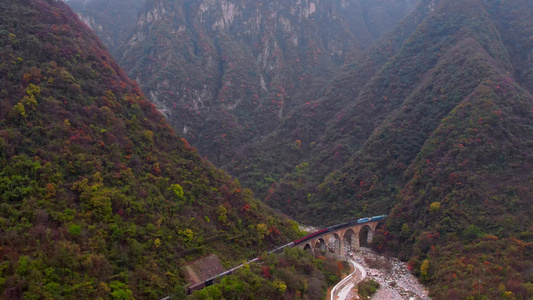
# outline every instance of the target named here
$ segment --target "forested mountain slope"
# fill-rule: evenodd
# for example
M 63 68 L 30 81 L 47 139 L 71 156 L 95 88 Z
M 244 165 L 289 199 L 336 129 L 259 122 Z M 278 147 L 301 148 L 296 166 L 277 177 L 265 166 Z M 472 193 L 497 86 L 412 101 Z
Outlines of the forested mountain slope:
M 266 203 L 309 222 L 319 222 L 327 217 L 347 218 L 391 211 L 386 237 L 376 245 L 410 261 L 411 269 L 428 283 L 436 299 L 464 299 L 481 295 L 492 298 L 528 299 L 532 296 L 533 180 L 532 162 L 533 128 L 533 98 L 531 94 L 530 31 L 533 25 L 531 8 L 527 1 L 444 1 L 439 2 L 397 52 L 358 90 L 348 84 L 335 90 L 330 97 L 335 98 L 351 88 L 356 94 L 350 105 L 338 111 L 333 119 L 327 120 L 325 132 L 310 143 L 315 150 L 289 173 L 278 173 L 282 178 L 267 189 Z M 288 145 L 273 150 L 283 154 Z M 322 110 L 321 103 L 328 100 L 318 101 L 316 111 Z M 324 178 L 324 169 L 330 173 Z
M 119 67 L 97 38 L 63 2 L 51 0 L 6 0 L 0 2 L 0 164 L 0 299 L 43 298 L 52 299 L 141 298 L 154 299 L 171 294 L 184 296 L 185 281 L 182 271 L 184 264 L 207 253 L 217 253 L 225 267 L 231 266 L 262 251 L 296 238 L 298 231 L 293 223 L 281 218 L 253 199 L 250 191 L 242 188 L 238 182 L 199 157 L 196 150 L 175 134 L 163 117 Z
M 468 4 L 460 5 L 461 9 L 455 9 L 446 1 L 427 17 L 404 43 L 398 53 L 391 57 L 364 85 L 350 101 L 329 120 L 325 132 L 314 141 L 319 151 L 309 159 L 310 171 L 322 167 L 325 158 L 334 173 L 325 179 L 321 195 L 316 198 L 318 203 L 325 203 L 323 197 L 337 199 L 340 195 L 354 199 L 360 197 L 364 201 L 350 201 L 350 205 L 359 205 L 358 212 L 364 204 L 373 204 L 375 210 L 386 203 L 393 206 L 395 191 L 389 189 L 402 185 L 403 173 L 419 152 L 424 142 L 438 126 L 441 121 L 459 102 L 463 100 L 494 66 L 511 68 L 507 53 L 499 39 L 499 35 L 483 10 L 475 11 L 480 6 L 465 10 Z M 477 59 L 478 49 L 460 51 L 460 46 L 471 39 L 481 44 L 487 55 L 497 58 L 488 63 Z M 335 93 L 342 93 L 342 89 L 351 89 L 350 84 L 338 87 Z M 348 213 L 345 206 L 328 208 Z M 304 201 L 312 201 L 306 191 Z M 380 195 L 385 196 L 381 201 L 375 201 Z M 340 182 L 338 188 L 328 186 Z M 331 98 L 338 98 L 332 93 Z M 324 172 L 317 172 L 320 177 Z M 274 200 L 275 194 L 270 198 Z

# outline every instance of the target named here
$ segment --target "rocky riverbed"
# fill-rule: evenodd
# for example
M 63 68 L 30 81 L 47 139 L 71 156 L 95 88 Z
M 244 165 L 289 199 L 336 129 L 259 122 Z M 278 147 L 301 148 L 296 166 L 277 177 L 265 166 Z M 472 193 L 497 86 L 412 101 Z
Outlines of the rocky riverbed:
M 367 278 L 370 278 L 380 283 L 380 288 L 372 298 L 372 300 L 431 300 L 426 289 L 418 280 L 418 279 L 409 272 L 406 264 L 395 258 L 387 258 L 377 254 L 370 249 L 361 247 L 358 251 L 350 252 L 348 243 L 343 243 L 344 253 L 351 253 L 351 258 L 364 267 L 367 273 Z M 316 227 L 300 225 L 300 229 L 311 233 L 319 230 Z M 333 251 L 335 247 L 335 241 L 333 238 L 327 242 L 326 240 L 328 251 Z M 355 289 L 344 299 L 360 299 L 356 294 Z
M 394 258 L 386 258 L 373 252 L 369 249 L 363 248 L 353 253 L 354 260 L 363 266 L 367 272 L 367 277 L 372 279 L 380 283 L 381 287 L 372 298 L 372 300 L 430 300 L 428 292 L 422 284 L 407 269 L 406 264 Z M 358 299 L 356 296 L 354 299 Z

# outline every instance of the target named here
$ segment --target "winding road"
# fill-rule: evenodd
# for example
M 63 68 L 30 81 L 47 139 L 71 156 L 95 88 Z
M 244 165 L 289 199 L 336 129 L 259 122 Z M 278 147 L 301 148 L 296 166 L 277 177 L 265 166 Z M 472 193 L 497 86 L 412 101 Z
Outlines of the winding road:
M 345 300 L 348 295 L 353 287 L 353 286 L 357 284 L 364 279 L 367 275 L 366 271 L 363 266 L 362 266 L 350 258 L 347 258 L 347 261 L 351 263 L 354 267 L 354 271 L 341 281 L 332 289 L 331 294 L 331 300 Z

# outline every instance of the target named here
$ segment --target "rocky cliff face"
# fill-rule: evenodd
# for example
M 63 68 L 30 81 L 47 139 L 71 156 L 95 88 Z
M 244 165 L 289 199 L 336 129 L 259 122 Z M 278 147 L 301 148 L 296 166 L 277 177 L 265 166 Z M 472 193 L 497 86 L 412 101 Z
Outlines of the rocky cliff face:
M 177 3 L 164 0 L 149 1 L 139 18 L 134 33 L 121 49 L 120 62 L 172 124 L 215 163 L 224 163 L 230 161 L 239 147 L 273 131 L 294 106 L 313 101 L 317 93 L 341 66 L 353 63 L 357 55 L 411 10 L 416 1 L 383 1 L 379 3 L 368 1 L 273 1 L 266 3 L 259 1 L 188 1 Z

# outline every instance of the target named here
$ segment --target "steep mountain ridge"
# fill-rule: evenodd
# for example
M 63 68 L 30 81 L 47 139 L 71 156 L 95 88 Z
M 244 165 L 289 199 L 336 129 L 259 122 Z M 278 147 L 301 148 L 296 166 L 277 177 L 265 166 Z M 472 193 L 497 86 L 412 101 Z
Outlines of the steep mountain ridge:
M 532 66 L 532 58 L 528 51 L 531 47 L 531 36 L 533 33 L 533 17 L 531 12 L 532 6 L 532 2 L 520 0 L 502 5 L 497 1 L 491 1 L 485 0 L 484 2 L 488 12 L 492 17 L 493 23 L 498 30 L 505 33 L 501 37 L 502 40 L 509 52 L 514 71 L 514 76 L 523 87 L 528 89 L 529 93 L 533 91 L 531 85 L 531 75 L 533 71 Z M 528 7 L 530 9 L 523 9 Z
M 445 54 L 464 38 L 470 38 L 474 31 L 487 50 L 494 56 L 503 57 L 505 65 L 507 58 L 505 50 L 497 43 L 493 46 L 491 42 L 499 36 L 492 26 L 477 25 L 473 29 L 471 24 L 479 22 L 488 23 L 488 17 L 479 7 L 471 8 L 445 2 L 421 24 L 404 45 L 399 53 L 392 58 L 361 91 L 351 106 L 342 111 L 344 117 L 338 119 L 323 135 L 326 139 L 322 144 L 336 145 L 337 151 L 347 159 L 347 163 L 340 159 L 344 165 L 338 174 L 343 174 L 341 178 L 335 175 L 323 183 L 338 181 L 348 184 L 342 187 L 352 191 L 347 193 L 354 199 L 367 190 L 365 184 L 361 185 L 361 181 L 372 182 L 377 195 L 381 194 L 380 187 L 388 189 L 390 183 L 395 181 L 401 185 L 402 169 L 409 165 L 418 152 L 424 141 L 437 126 L 440 121 L 468 93 L 471 77 L 467 74 L 477 72 L 477 62 L 469 65 L 462 61 L 452 62 L 450 67 L 437 64 L 451 57 Z M 464 71 L 465 77 L 458 77 L 458 68 Z M 383 191 L 383 195 L 390 195 L 390 191 Z M 371 197 L 364 201 L 375 202 Z M 328 195 L 330 199 L 339 195 Z M 332 159 L 330 164 L 334 164 L 336 160 Z M 347 195 L 345 190 L 339 194 Z M 434 76 L 442 76 L 438 80 Z M 377 183 L 375 176 L 380 178 Z M 459 60 L 466 58 L 461 56 Z
M 275 246 L 288 242 L 299 234 L 296 224 L 280 217 L 252 198 L 251 192 L 241 187 L 238 181 L 199 157 L 197 150 L 178 137 L 154 106 L 144 97 L 135 83 L 130 80 L 106 51 L 100 41 L 61 0 L 8 0 L 0 2 L 0 167 L 0 295 L 1 299 L 48 298 L 53 299 L 94 298 L 159 298 L 169 295 L 184 297 L 186 283 L 182 270 L 184 264 L 209 253 L 217 254 L 226 268 Z
M 526 299 L 531 296 L 531 277 L 533 228 L 531 224 L 531 183 L 533 178 L 530 166 L 533 161 L 530 150 L 533 142 L 529 137 L 533 129 L 531 117 L 532 97 L 504 72 L 495 72 L 489 79 L 480 83 L 473 92 L 446 117 L 428 140 L 406 175 L 410 180 L 398 195 L 401 202 L 390 215 L 394 217 L 385 245 L 396 248 L 406 259 L 409 255 L 412 268 L 434 287 L 434 293 L 444 299 L 461 299 L 481 293 L 495 297 L 506 297 L 512 299 Z M 481 282 L 469 288 L 465 283 L 475 281 L 477 276 Z M 428 268 L 424 272 L 422 267 L 425 261 Z

